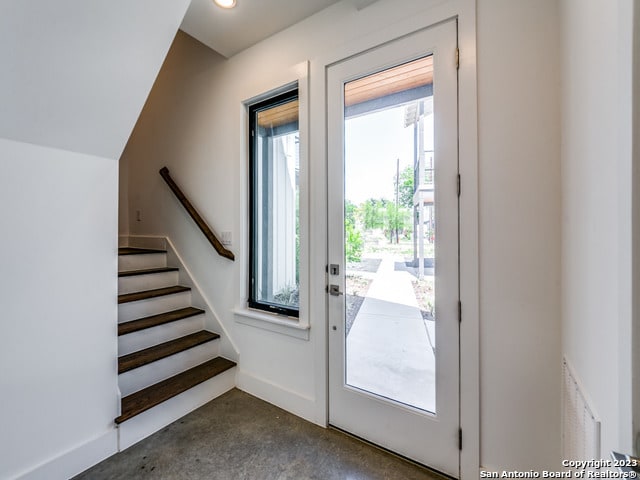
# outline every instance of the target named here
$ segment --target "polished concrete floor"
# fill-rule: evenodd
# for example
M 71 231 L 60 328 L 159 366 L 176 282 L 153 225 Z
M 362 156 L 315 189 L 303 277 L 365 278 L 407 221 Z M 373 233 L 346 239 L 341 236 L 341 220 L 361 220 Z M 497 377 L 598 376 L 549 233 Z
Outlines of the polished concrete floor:
M 408 479 L 440 480 L 444 478 L 334 430 L 321 428 L 243 392 L 234 389 L 126 450 L 106 460 L 80 475 L 74 480 L 127 479 L 202 479 L 223 480 L 301 479 L 381 480 Z

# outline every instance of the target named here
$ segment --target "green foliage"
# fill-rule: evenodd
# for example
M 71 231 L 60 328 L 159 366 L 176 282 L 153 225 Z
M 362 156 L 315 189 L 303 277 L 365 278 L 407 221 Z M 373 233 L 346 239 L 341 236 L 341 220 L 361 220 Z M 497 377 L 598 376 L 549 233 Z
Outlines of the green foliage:
M 345 254 L 347 262 L 356 262 L 360 261 L 364 244 L 361 234 L 357 228 L 356 221 L 357 221 L 358 207 L 352 202 L 348 200 L 345 200 Z
M 348 200 L 345 200 L 345 225 L 349 224 L 355 227 L 356 223 L 356 218 L 357 206 L 352 202 Z
M 396 237 L 396 231 L 400 229 L 399 220 L 398 209 L 394 204 L 388 203 L 386 207 L 385 218 L 385 224 L 386 230 L 390 237 L 390 241 L 393 242 Z
M 361 211 L 364 228 L 368 230 L 375 229 L 384 228 L 384 224 L 385 220 L 384 215 L 384 207 L 389 202 L 385 199 L 378 200 L 371 198 L 363 203 L 360 208 Z
M 388 201 L 385 211 L 385 229 L 391 242 L 397 242 L 399 236 L 407 237 L 409 229 L 413 226 L 411 222 L 411 213 L 407 208 L 399 207 Z
M 355 225 L 345 222 L 345 254 L 347 262 L 359 262 L 361 259 L 364 243 L 360 232 L 356 230 Z
M 399 202 L 400 206 L 404 207 L 409 209 L 413 207 L 414 183 L 414 172 L 412 166 L 407 166 L 400 174 L 400 180 L 398 188 L 399 194 Z

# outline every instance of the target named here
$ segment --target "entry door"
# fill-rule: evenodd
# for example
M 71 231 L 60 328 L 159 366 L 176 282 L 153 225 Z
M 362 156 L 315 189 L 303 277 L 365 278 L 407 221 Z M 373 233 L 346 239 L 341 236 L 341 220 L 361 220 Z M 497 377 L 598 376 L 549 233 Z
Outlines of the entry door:
M 415 461 L 458 478 L 459 472 L 459 369 L 458 202 L 456 24 L 450 21 L 402 38 L 328 67 L 327 84 L 329 199 L 329 414 L 330 424 Z

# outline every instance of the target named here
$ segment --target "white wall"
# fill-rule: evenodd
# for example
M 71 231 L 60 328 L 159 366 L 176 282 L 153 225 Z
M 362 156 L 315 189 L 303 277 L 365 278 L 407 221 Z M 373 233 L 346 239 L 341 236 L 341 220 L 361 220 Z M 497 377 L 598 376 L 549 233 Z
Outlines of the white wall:
M 324 128 L 317 110 L 324 108 L 323 90 L 317 87 L 326 60 L 356 47 L 366 48 L 387 32 L 428 25 L 433 12 L 466 8 L 470 2 L 397 2 L 382 0 L 359 12 L 346 0 L 224 62 L 198 45 L 174 44 L 175 51 L 166 62 L 171 68 L 162 72 L 125 153 L 129 160 L 131 233 L 169 235 L 180 249 L 240 350 L 241 387 L 321 424 L 326 411 L 326 325 L 324 315 L 324 211 L 323 156 Z M 498 468 L 557 468 L 560 457 L 560 249 L 559 70 L 557 1 L 513 1 L 478 2 L 478 29 L 479 145 L 481 308 L 481 464 Z M 292 65 L 311 59 L 311 239 L 311 286 L 310 341 L 306 341 L 234 322 L 233 309 L 242 304 L 244 246 L 240 236 L 244 230 L 245 172 L 242 101 L 284 83 Z M 165 164 L 216 232 L 232 231 L 237 263 L 218 258 L 163 185 L 157 171 Z M 475 52 L 462 51 L 462 61 L 475 62 Z M 134 221 L 136 210 L 142 211 L 142 222 Z M 469 322 L 479 322 L 470 314 Z
M 115 253 L 117 244 L 117 161 L 0 139 L 0 164 L 3 174 L 3 187 L 0 192 L 0 208 L 4 232 L 0 257 L 3 272 L 0 291 L 3 321 L 3 346 L 0 350 L 0 379 L 3 414 L 3 434 L 0 438 L 0 478 L 13 478 L 83 445 L 90 449 L 83 453 L 89 457 L 115 451 L 113 420 L 118 413 L 116 364 L 117 350 L 116 324 L 117 266 Z M 49 478 L 57 477 L 51 472 Z
M 2 330 L 3 347 L 0 351 L 0 384 L 3 425 L 0 440 L 0 478 L 68 478 L 116 451 L 117 441 L 113 420 L 118 413 L 116 324 L 117 312 L 118 159 L 188 5 L 188 0 L 95 1 L 63 0 L 59 2 L 7 0 L 0 3 L 0 105 L 0 162 L 3 184 L 0 194 L 0 216 L 4 230 L 0 243 Z
M 176 33 L 190 0 L 167 1 L 141 0 L 132 1 L 124 0 L 84 2 L 76 0 L 45 1 L 4 0 L 0 4 L 0 56 L 5 74 L 0 77 L 0 103 L 3 107 L 0 119 L 0 137 L 117 159 L 120 155 L 169 46 L 171 37 Z
M 481 408 L 481 460 L 486 467 L 514 469 L 559 469 L 560 453 L 560 224 L 559 101 L 558 10 L 556 0 L 531 1 L 494 0 L 478 3 L 478 56 L 480 236 Z
M 602 423 L 602 455 L 606 457 L 612 449 L 631 452 L 631 172 L 631 88 L 633 0 L 593 0 L 589 2 L 563 0 L 562 5 L 562 106 L 563 110 L 562 141 L 563 235 L 562 245 L 563 301 L 563 352 L 581 380 Z
M 291 81 L 292 66 L 335 50 L 352 38 L 358 39 L 385 26 L 403 20 L 437 2 L 411 1 L 401 10 L 392 2 L 380 2 L 359 12 L 346 0 L 228 60 L 224 60 L 209 51 L 208 57 L 201 44 L 187 48 L 176 42 L 139 121 L 124 154 L 130 163 L 130 230 L 132 234 L 168 234 L 183 255 L 240 350 L 240 385 L 313 421 L 324 423 L 327 408 L 317 392 L 323 382 L 316 370 L 323 369 L 322 337 L 325 327 L 323 314 L 308 316 L 313 334 L 310 342 L 236 323 L 233 309 L 241 305 L 244 285 L 244 246 L 240 240 L 245 231 L 243 206 L 246 162 L 244 156 L 242 102 Z M 173 176 L 215 231 L 231 231 L 234 241 L 232 248 L 238 259 L 234 264 L 217 256 L 168 191 L 157 172 L 163 165 L 167 165 Z M 322 266 L 315 275 L 323 280 L 325 249 L 319 243 L 310 257 Z M 323 206 L 316 205 L 312 213 L 312 229 L 324 224 Z M 321 242 L 326 234 L 319 230 L 310 234 Z M 142 216 L 142 222 L 133 221 L 139 210 Z M 322 173 L 324 166 L 316 162 L 316 170 Z M 310 188 L 320 190 L 324 188 L 316 182 Z M 321 142 L 320 135 L 311 140 Z M 323 295 L 324 283 L 318 291 Z

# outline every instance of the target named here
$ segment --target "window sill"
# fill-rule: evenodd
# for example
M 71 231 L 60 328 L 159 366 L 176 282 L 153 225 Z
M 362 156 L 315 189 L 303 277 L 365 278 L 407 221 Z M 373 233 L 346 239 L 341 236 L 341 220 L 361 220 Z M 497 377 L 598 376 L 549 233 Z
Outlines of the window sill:
M 239 308 L 234 310 L 235 320 L 238 323 L 285 335 L 304 340 L 309 340 L 309 332 L 310 328 L 308 324 L 303 323 L 290 317 L 244 308 Z

